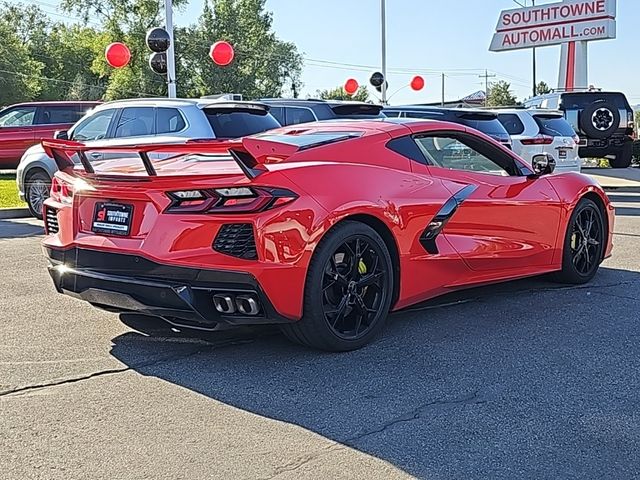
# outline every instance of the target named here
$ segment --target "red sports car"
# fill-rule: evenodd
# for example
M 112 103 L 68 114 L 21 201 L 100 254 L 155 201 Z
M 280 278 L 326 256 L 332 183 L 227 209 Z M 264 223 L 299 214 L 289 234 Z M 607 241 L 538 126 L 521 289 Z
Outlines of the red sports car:
M 367 344 L 381 331 L 390 310 L 397 310 L 453 290 L 552 272 L 560 282 L 587 283 L 611 251 L 614 211 L 602 189 L 591 178 L 575 173 L 552 175 L 553 160 L 545 155 L 535 156 L 532 169 L 512 152 L 476 130 L 447 122 L 388 119 L 316 123 L 287 127 L 235 141 L 211 142 L 192 141 L 179 145 L 103 148 L 122 152 L 102 163 L 88 161 L 86 145 L 56 139 L 42 143 L 59 166 L 44 213 L 47 235 L 43 245 L 57 290 L 113 312 L 137 312 L 158 317 L 181 328 L 214 329 L 219 325 L 278 323 L 289 338 L 309 346 L 334 351 L 352 350 Z M 74 166 L 71 155 L 79 156 L 83 166 Z M 150 161 L 150 150 L 165 159 Z

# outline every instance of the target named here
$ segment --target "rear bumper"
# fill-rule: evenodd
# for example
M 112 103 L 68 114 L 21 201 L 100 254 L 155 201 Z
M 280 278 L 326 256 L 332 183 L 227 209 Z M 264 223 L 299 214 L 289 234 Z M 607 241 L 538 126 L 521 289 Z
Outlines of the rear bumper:
M 572 172 L 581 173 L 581 162 L 582 161 L 578 160 L 574 162 L 557 162 L 554 170 L 554 173 L 559 173 Z
M 121 254 L 80 248 L 58 249 L 45 246 L 44 252 L 49 261 L 49 272 L 58 292 L 84 300 L 95 306 L 116 312 L 132 312 L 158 316 L 177 326 L 207 330 L 212 330 L 220 323 L 237 325 L 287 323 L 291 321 L 277 312 L 255 278 L 250 273 L 218 270 L 200 269 L 160 264 L 138 255 Z M 235 299 L 238 295 L 254 297 L 261 308 L 255 315 L 248 315 L 238 312 L 223 314 L 216 310 L 213 300 L 214 294 L 223 294 Z
M 620 152 L 624 147 L 626 145 L 633 142 L 632 138 L 628 136 L 616 136 L 605 139 L 587 139 L 586 144 L 579 145 L 579 157 L 603 157 L 607 155 L 614 155 Z

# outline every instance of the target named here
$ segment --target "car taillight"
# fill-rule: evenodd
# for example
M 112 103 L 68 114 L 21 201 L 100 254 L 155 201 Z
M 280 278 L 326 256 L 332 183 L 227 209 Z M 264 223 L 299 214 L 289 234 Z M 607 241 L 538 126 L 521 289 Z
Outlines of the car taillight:
M 73 199 L 73 194 L 74 190 L 72 186 L 68 184 L 54 176 L 52 180 L 50 195 L 54 200 L 64 203 L 71 204 Z
M 284 205 L 298 198 L 297 194 L 287 189 L 264 187 L 227 187 L 222 188 L 194 190 L 172 191 L 166 193 L 172 202 L 166 209 L 166 213 L 218 213 L 222 214 L 259 212 Z
M 528 139 L 522 139 L 521 142 L 524 145 L 548 145 L 552 143 L 553 141 L 553 137 L 545 135 L 538 135 L 538 136 Z

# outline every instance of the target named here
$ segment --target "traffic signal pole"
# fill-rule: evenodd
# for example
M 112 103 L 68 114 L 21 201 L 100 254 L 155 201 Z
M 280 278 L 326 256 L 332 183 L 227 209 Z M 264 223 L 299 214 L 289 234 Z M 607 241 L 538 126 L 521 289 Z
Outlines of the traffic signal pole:
M 381 87 L 382 101 L 382 105 L 387 105 L 387 82 L 386 59 L 386 17 L 385 6 L 386 0 L 381 0 L 381 47 L 382 73 L 384 80 Z
M 170 44 L 167 52 L 167 74 L 168 96 L 170 98 L 176 98 L 176 87 L 174 41 L 172 10 L 172 0 L 165 0 L 165 26 L 170 38 Z

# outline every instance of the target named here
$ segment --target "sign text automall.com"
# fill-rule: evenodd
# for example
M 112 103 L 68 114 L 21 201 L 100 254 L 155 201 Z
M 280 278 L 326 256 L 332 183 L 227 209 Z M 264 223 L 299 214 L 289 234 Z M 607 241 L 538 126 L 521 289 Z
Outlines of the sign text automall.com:
M 571 41 L 604 39 L 609 38 L 615 38 L 615 21 L 616 7 L 615 0 L 575 0 L 568 2 L 549 4 L 533 7 L 505 10 L 501 12 L 490 47 L 491 52 L 565 43 Z

